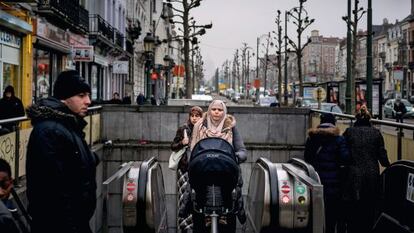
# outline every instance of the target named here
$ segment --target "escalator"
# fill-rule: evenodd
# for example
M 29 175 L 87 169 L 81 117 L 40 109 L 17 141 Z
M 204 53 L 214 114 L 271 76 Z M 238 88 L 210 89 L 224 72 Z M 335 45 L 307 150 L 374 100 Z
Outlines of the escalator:
M 107 192 L 107 188 L 109 184 L 117 180 L 122 181 L 122 192 L 121 196 L 122 204 L 122 224 L 121 228 L 124 233 L 168 233 L 167 216 L 167 212 L 165 200 L 164 184 L 161 166 L 154 157 L 149 159 L 142 162 L 133 161 L 128 163 L 123 164 L 119 170 L 104 182 L 104 193 Z
M 286 163 L 273 163 L 264 158 L 260 158 L 255 164 L 252 170 L 246 205 L 246 211 L 248 219 L 244 232 L 263 233 L 272 232 L 285 233 L 283 232 L 324 233 L 324 220 L 323 187 L 318 176 L 313 167 L 299 159 L 292 159 Z

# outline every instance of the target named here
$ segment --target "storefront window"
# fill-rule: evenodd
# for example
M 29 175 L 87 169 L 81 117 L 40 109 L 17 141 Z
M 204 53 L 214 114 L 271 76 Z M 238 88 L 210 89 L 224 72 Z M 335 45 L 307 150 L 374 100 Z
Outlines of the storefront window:
M 19 83 L 19 79 L 18 72 L 19 66 L 11 64 L 5 63 L 3 63 L 3 73 L 2 75 L 3 79 L 2 83 L 2 87 L 3 91 L 9 85 L 13 86 L 16 92 L 16 95 L 19 95 L 18 90 L 20 90 Z
M 35 93 L 36 99 L 45 98 L 49 96 L 50 82 L 49 74 L 50 60 L 50 54 L 48 51 L 40 50 L 41 49 L 37 50 L 37 63 L 36 76 L 34 80 L 35 82 Z

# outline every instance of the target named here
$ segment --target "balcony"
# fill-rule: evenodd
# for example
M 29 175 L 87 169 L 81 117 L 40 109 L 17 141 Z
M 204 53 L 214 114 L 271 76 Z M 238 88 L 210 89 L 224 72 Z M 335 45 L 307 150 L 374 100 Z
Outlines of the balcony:
M 99 15 L 97 14 L 93 14 L 95 15 L 90 15 L 89 20 L 89 25 L 90 25 L 89 29 L 89 33 L 91 37 L 95 37 L 99 36 L 100 38 L 105 40 L 109 45 L 113 45 L 115 41 L 114 42 L 114 37 L 115 29 L 106 21 Z
M 121 32 L 119 32 L 116 28 L 115 30 L 115 44 L 121 48 L 123 49 L 124 47 L 124 38 L 125 38 Z
M 72 0 L 40 0 L 38 4 L 38 11 L 39 15 L 45 16 L 48 20 L 62 27 L 68 27 L 76 32 L 82 33 L 86 33 L 88 30 L 88 11 L 81 6 L 78 1 Z

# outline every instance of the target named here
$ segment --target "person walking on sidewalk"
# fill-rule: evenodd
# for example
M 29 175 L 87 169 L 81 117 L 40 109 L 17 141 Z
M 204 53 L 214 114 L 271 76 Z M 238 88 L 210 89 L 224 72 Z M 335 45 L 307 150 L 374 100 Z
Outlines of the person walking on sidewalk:
M 27 149 L 26 173 L 27 181 L 27 197 L 29 202 L 28 210 L 32 218 L 32 233 L 92 233 L 89 222 L 95 211 L 96 205 L 96 167 L 99 161 L 97 157 L 89 148 L 84 138 L 83 128 L 88 124 L 83 118 L 87 115 L 88 107 L 91 103 L 90 96 L 91 88 L 75 69 L 59 73 L 53 89 L 53 97 L 42 99 L 36 104 L 31 106 L 27 112 L 33 126 L 33 130 L 30 136 Z
M 394 112 L 395 110 L 396 115 L 395 115 L 397 124 L 399 122 L 403 123 L 403 120 L 404 116 L 406 113 L 407 112 L 406 107 L 402 101 L 400 96 L 398 96 L 395 101 L 393 108 Z

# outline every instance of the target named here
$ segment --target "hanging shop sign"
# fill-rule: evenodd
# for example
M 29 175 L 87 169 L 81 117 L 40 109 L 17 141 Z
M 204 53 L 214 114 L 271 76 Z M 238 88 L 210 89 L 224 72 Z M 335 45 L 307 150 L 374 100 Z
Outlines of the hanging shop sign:
M 393 73 L 393 78 L 396 80 L 403 80 L 404 75 L 403 70 L 402 68 L 394 68 Z
M 129 68 L 129 62 L 127 61 L 115 61 L 113 62 L 113 66 L 112 73 L 115 74 L 128 74 Z
M 0 30 L 0 44 L 3 44 L 11 46 L 11 47 L 20 48 L 21 44 L 21 38 L 17 36 L 7 32 Z
M 81 46 L 72 46 L 72 55 L 73 61 L 86 62 L 92 62 L 94 57 L 94 50 L 93 46 L 79 45 Z

